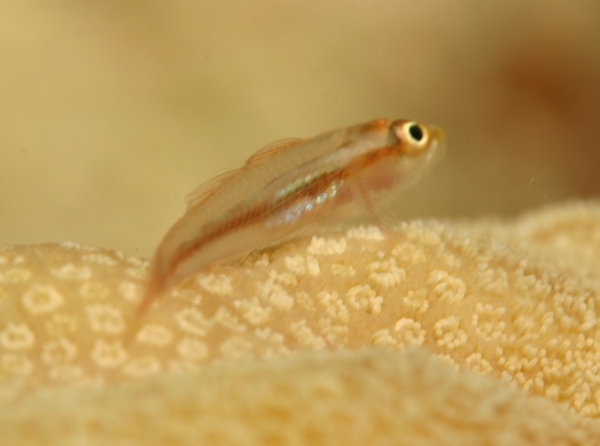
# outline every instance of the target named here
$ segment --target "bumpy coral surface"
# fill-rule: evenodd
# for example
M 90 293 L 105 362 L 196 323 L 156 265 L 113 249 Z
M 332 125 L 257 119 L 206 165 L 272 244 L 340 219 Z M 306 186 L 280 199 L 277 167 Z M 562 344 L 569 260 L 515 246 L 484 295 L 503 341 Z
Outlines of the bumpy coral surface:
M 385 444 L 396 439 L 396 444 L 552 444 L 592 444 L 600 435 L 600 334 L 596 306 L 600 304 L 600 205 L 589 203 L 542 210 L 512 222 L 456 222 L 418 221 L 402 224 L 386 239 L 377 228 L 353 228 L 347 232 L 293 242 L 271 251 L 253 254 L 241 264 L 214 266 L 179 285 L 144 314 L 137 313 L 148 262 L 107 250 L 81 247 L 73 243 L 5 247 L 0 252 L 0 370 L 2 394 L 0 405 L 0 444 L 75 441 L 76 436 L 91 442 L 161 444 L 250 444 Z

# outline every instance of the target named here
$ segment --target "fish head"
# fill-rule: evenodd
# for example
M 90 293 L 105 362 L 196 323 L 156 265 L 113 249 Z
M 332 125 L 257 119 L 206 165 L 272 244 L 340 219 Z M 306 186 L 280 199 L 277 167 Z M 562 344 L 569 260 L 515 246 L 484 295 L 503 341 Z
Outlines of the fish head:
M 431 171 L 443 157 L 446 151 L 446 141 L 444 132 L 439 128 L 434 126 L 421 123 L 411 120 L 394 120 L 389 126 L 388 143 L 399 156 L 397 158 L 398 162 L 396 167 L 406 186 L 414 183 Z

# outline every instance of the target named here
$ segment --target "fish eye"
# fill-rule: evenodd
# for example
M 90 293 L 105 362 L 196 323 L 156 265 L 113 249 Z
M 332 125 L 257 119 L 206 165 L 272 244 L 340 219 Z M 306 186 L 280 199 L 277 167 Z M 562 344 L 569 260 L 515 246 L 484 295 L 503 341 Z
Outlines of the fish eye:
M 422 129 L 418 124 L 414 123 L 410 123 L 407 127 L 408 134 L 412 137 L 415 142 L 420 143 L 424 136 L 424 133 Z
M 402 127 L 402 132 L 407 142 L 413 144 L 417 146 L 421 146 L 426 144 L 427 140 L 426 131 L 421 125 L 413 121 L 409 121 L 404 123 Z
M 428 150 L 430 141 L 430 134 L 428 128 L 414 121 L 396 121 L 394 127 L 396 138 L 400 141 L 403 152 L 411 156 L 417 156 L 424 153 Z

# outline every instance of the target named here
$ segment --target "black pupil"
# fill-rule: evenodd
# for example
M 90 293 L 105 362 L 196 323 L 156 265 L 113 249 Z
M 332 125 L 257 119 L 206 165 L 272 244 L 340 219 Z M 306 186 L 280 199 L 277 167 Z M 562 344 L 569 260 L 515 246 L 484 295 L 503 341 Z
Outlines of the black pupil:
M 414 124 L 409 127 L 408 131 L 412 138 L 418 142 L 422 141 L 423 136 L 423 132 L 420 126 Z

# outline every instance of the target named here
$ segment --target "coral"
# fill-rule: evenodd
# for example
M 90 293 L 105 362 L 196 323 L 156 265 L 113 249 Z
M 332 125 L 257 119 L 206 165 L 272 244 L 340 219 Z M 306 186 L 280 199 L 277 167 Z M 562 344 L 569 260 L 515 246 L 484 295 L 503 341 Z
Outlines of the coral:
M 180 284 L 141 316 L 137 310 L 148 262 L 109 250 L 81 247 L 73 243 L 5 247 L 0 252 L 0 444 L 63 444 L 72 441 L 118 444 L 332 444 L 592 444 L 600 433 L 600 334 L 595 306 L 600 303 L 600 204 L 591 202 L 547 208 L 511 221 L 415 221 L 402 224 L 385 239 L 377 228 L 353 228 L 346 232 L 292 242 L 272 250 L 254 253 L 240 264 L 217 265 Z

